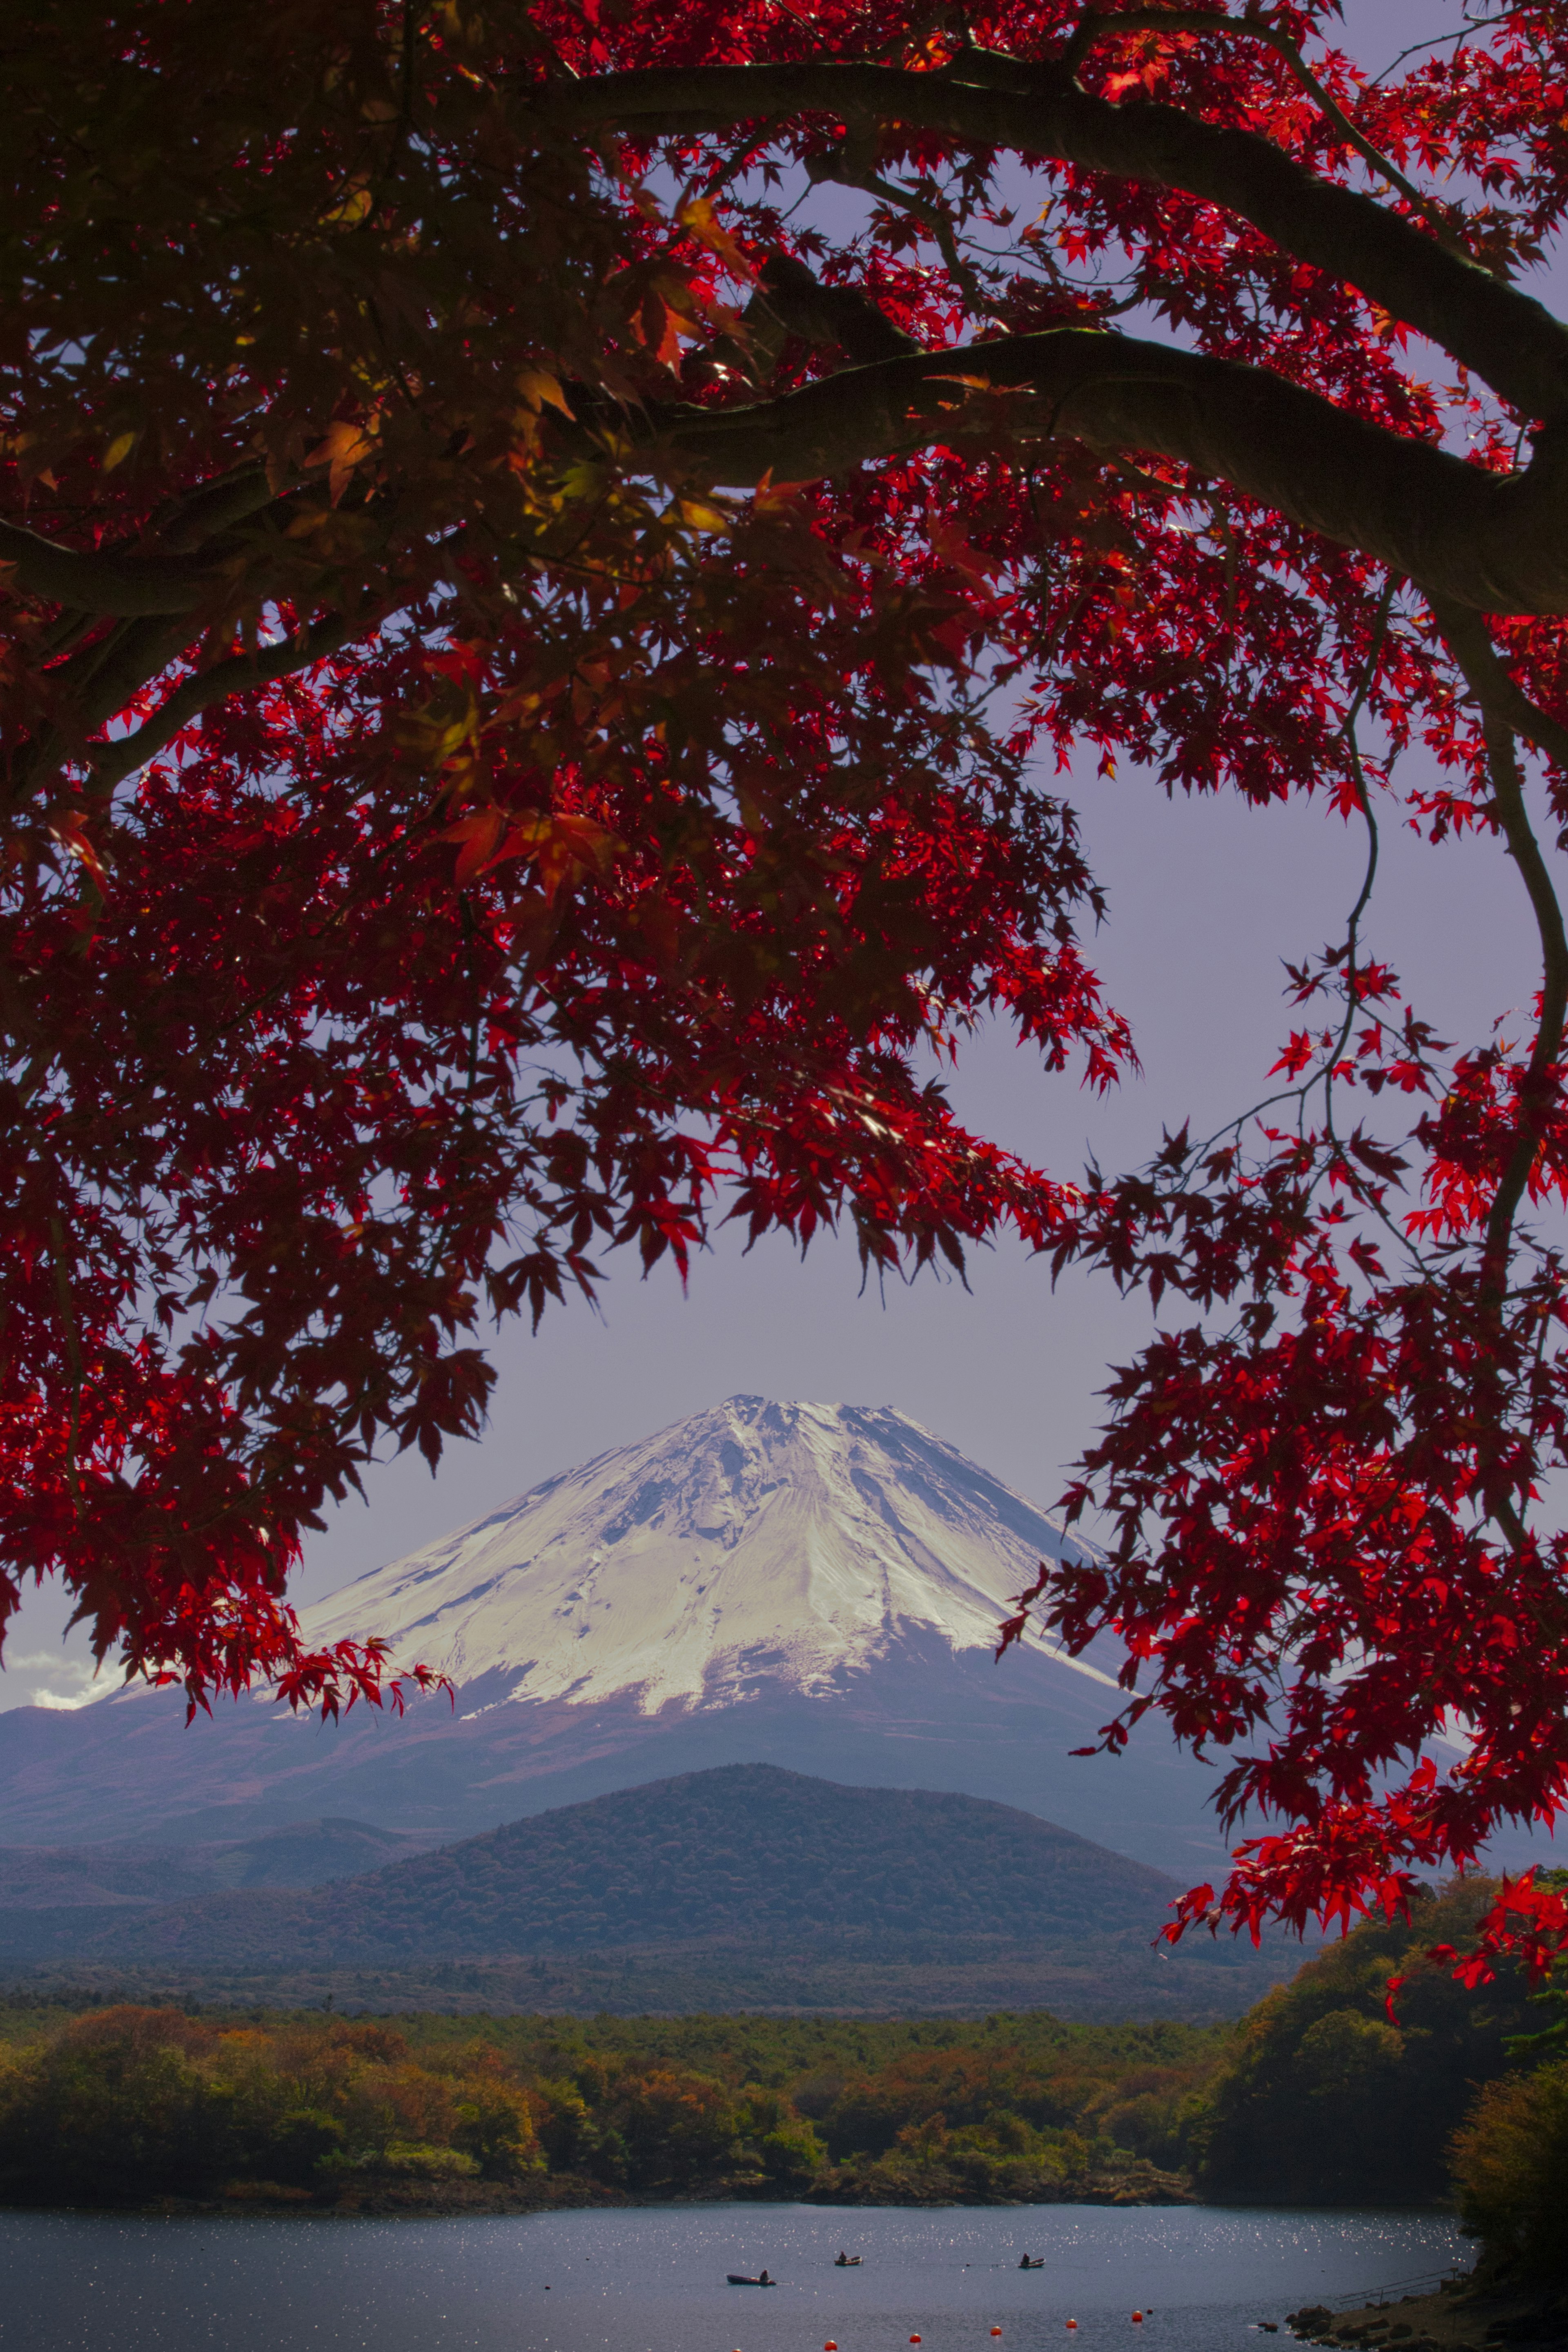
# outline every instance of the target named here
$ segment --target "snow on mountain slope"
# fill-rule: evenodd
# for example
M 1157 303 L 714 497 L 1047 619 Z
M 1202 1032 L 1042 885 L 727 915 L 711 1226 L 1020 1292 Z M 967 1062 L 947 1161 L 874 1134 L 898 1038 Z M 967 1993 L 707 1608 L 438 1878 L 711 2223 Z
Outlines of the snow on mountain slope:
M 826 1694 L 847 1670 L 874 1665 L 911 1635 L 935 1636 L 954 1652 L 993 1649 L 1008 1597 L 1032 1580 L 1041 1553 L 1061 1554 L 1060 1526 L 915 1422 L 892 1409 L 738 1398 L 539 1486 L 500 1511 L 350 1585 L 305 1614 L 311 1640 L 382 1635 L 401 1666 L 423 1660 L 491 1706 L 509 1700 L 558 1700 L 583 1706 L 633 1693 L 642 1712 L 731 1706 L 766 1685 L 772 1693 Z M 1062 1659 L 1076 1673 L 1115 1686 L 1095 1665 Z

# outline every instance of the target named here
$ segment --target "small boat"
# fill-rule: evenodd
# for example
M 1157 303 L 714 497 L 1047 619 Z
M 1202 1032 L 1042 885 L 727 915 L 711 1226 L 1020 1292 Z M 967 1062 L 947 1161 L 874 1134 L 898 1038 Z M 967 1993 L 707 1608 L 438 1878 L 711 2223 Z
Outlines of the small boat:
M 1026 2254 L 1021 2257 L 1018 2266 L 1021 2270 L 1032 2270 L 1044 2268 L 1044 2257 L 1032 2258 Z
M 764 2269 L 760 2274 L 754 2277 L 732 2273 L 727 2274 L 728 2284 L 734 2285 L 764 2287 L 776 2285 L 777 2282 L 773 2281 Z
M 834 2267 L 846 2267 L 861 2266 L 864 2258 L 858 2254 L 852 2256 L 842 2251 L 835 2260 Z

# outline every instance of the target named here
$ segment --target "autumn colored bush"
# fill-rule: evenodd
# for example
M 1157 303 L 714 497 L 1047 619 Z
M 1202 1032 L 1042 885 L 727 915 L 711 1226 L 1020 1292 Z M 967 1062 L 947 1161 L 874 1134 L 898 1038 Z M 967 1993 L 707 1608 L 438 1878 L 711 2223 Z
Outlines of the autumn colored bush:
M 0 2181 L 12 2198 L 114 2202 L 163 2194 L 210 2194 L 232 2179 L 308 2188 L 331 2175 L 382 2170 L 426 2178 L 471 2173 L 503 2179 L 521 2177 L 538 2161 L 531 2109 L 521 2091 L 449 2077 L 411 2063 L 400 2037 L 378 2026 L 339 2026 L 324 2031 L 216 2027 L 172 2011 L 118 2007 L 74 2021 L 36 2050 L 14 2055 L 0 2081 Z
M 1465 1943 L 1497 1892 L 1494 1882 L 1472 1878 L 1415 1902 L 1410 1918 L 1367 1922 L 1323 1951 L 1250 2012 L 1238 2027 L 1232 2054 L 1207 2086 L 1201 2111 L 1193 2116 L 1187 2144 L 1205 2193 L 1218 2199 L 1310 2203 L 1437 2202 L 1450 2193 L 1447 2147 L 1479 2085 L 1505 2074 L 1510 2041 L 1533 2024 L 1529 1985 L 1517 1968 L 1504 1968 L 1496 1979 L 1468 1987 L 1426 1957 L 1434 1945 Z M 1403 1977 L 1391 2004 L 1388 1986 Z
M 1481 2239 L 1487 2271 L 1500 2281 L 1563 2278 L 1568 2274 L 1568 2063 L 1561 2061 L 1488 2084 L 1449 2146 L 1453 2180 L 1463 2227 Z
M 133 2204 L 161 2196 L 451 2204 L 468 2197 L 515 2204 L 710 2194 L 839 2202 L 1155 2201 L 1186 2194 L 1279 2203 L 1440 2202 L 1450 2193 L 1444 2148 L 1460 2125 L 1459 2185 L 1468 2225 L 1537 2260 L 1558 2127 L 1525 2094 L 1559 2064 L 1551 2025 L 1540 2075 L 1509 2078 L 1510 2044 L 1540 2029 L 1543 2005 L 1520 1972 L 1468 1988 L 1426 1957 L 1433 1940 L 1461 1935 L 1495 1890 L 1471 1880 L 1420 1900 L 1410 1922 L 1368 1922 L 1313 1959 L 1234 2027 L 1068 2025 L 1042 2011 L 964 2021 L 775 2017 L 471 2017 L 434 2013 L 350 2020 L 300 2011 L 240 2017 L 116 2005 L 73 2014 L 0 2009 L 0 2199 Z M 1538 2202 L 1527 2153 L 1534 2132 L 1547 2169 Z
M 73 2022 L 29 2061 L 13 2063 L 0 2082 L 0 2179 L 12 2198 L 114 2202 L 210 2186 L 237 2173 L 302 2184 L 342 2142 L 339 2119 L 277 2063 L 260 2036 L 228 2036 L 173 2011 L 121 2007 Z
M 348 2022 L 292 2015 L 236 2024 L 124 2006 L 90 2013 L 12 2044 L 0 2069 L 0 2190 L 8 2198 L 117 2203 L 159 2197 L 302 2193 L 331 2202 L 394 2189 L 441 2199 L 470 2182 L 522 2197 L 726 2193 L 909 2203 L 1122 2190 L 1171 2189 L 1092 2117 L 1079 2130 L 1030 2119 L 1005 2101 L 1072 2121 L 1086 2100 L 1109 2095 L 1121 2074 L 1120 2033 L 1026 2021 L 979 2049 L 906 2049 L 876 2064 L 876 2047 L 907 2038 L 907 2028 L 856 2028 L 863 2064 L 851 2075 L 801 2068 L 790 2053 L 798 2028 L 764 2020 L 704 2021 L 685 2053 L 680 2021 L 605 2022 L 603 2032 L 435 2019 Z M 1047 2087 L 1051 2045 L 1084 2035 L 1099 2063 L 1077 2062 L 1054 2094 Z M 1189 2031 L 1190 2061 L 1162 2074 L 1191 2083 L 1214 2068 L 1215 2036 Z

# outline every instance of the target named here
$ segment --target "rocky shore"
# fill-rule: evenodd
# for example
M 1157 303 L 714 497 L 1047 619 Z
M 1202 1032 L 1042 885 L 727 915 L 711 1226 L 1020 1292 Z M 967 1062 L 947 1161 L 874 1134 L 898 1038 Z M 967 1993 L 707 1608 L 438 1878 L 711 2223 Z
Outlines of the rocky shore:
M 1435 2293 L 1343 2312 L 1311 2305 L 1288 2315 L 1287 2325 L 1298 2339 L 1345 2352 L 1556 2352 L 1559 2347 L 1568 2352 L 1568 2298 L 1557 2292 L 1510 2285 L 1501 2279 L 1447 2282 Z

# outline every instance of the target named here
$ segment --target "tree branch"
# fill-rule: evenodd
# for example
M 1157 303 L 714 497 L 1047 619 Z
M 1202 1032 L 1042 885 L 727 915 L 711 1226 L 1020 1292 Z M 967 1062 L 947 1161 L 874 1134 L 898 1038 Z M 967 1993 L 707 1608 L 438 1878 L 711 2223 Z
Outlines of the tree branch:
M 1489 1215 L 1482 1251 L 1486 1287 L 1500 1302 L 1505 1292 L 1513 1223 L 1541 1144 L 1536 1105 L 1548 1075 L 1559 1064 L 1568 1019 L 1568 944 L 1561 906 L 1526 810 L 1514 739 L 1515 708 L 1533 709 L 1507 675 L 1481 616 L 1429 597 L 1433 612 L 1449 650 L 1482 711 L 1496 816 L 1529 894 L 1540 937 L 1542 973 L 1542 1013 L 1522 1091 L 1520 1135 L 1501 1174 Z
M 5 567 L 4 587 L 79 612 L 129 617 L 190 613 L 210 600 L 224 575 L 208 556 L 142 558 L 126 554 L 85 551 L 65 547 L 19 525 L 0 521 L 0 565 Z
M 223 534 L 276 507 L 280 516 L 289 510 L 288 499 L 278 496 L 261 469 L 247 466 L 192 490 L 150 520 L 145 535 L 160 544 L 160 553 L 143 556 L 133 551 L 137 541 L 89 551 L 71 549 L 16 524 L 0 521 L 0 565 L 7 572 L 0 585 L 87 615 L 136 618 L 189 614 L 213 600 L 247 551 L 244 542 L 224 543 Z
M 1497 652 L 1488 630 L 1479 615 L 1429 594 L 1427 600 L 1448 647 L 1482 709 L 1568 770 L 1568 725 L 1541 709 L 1517 686 Z
M 1096 329 L 1065 328 L 886 360 L 840 373 L 769 401 L 722 408 L 617 413 L 617 426 L 639 446 L 662 449 L 681 467 L 729 486 L 824 478 L 868 461 L 994 427 L 984 387 L 1025 393 L 1040 404 L 1023 420 L 1024 432 L 1071 437 L 1104 453 L 1153 452 L 1187 464 L 1341 544 L 1358 548 L 1436 593 L 1474 609 L 1525 614 L 1568 612 L 1568 480 L 1552 443 L 1525 473 L 1503 478 L 1363 420 L 1261 368 L 1204 356 Z
M 89 753 L 97 784 L 110 789 L 153 757 L 181 730 L 210 705 L 303 669 L 334 653 L 379 617 L 379 607 L 375 614 L 337 614 L 319 622 L 300 639 L 293 637 L 253 654 L 226 659 L 180 684 L 133 734 L 90 747 Z
M 1277 26 L 1247 16 L 1229 16 L 1201 9 L 1174 8 L 1168 10 L 1090 11 L 1083 19 L 1059 62 L 1074 74 L 1091 48 L 1102 39 L 1137 31 L 1196 32 L 1256 39 L 1273 48 L 1343 140 L 1427 222 L 1436 238 L 1462 260 L 1473 259 L 1434 203 L 1414 185 L 1379 148 L 1363 133 L 1306 63 L 1297 44 Z
M 1542 305 L 1366 194 L 1318 178 L 1262 136 L 1152 103 L 1116 104 L 1084 91 L 1064 67 L 964 49 L 942 73 L 915 73 L 871 63 L 847 61 L 636 70 L 557 84 L 521 100 L 518 115 L 537 117 L 542 143 L 566 132 L 618 129 L 639 137 L 679 136 L 813 114 L 856 131 L 897 125 L 934 132 L 973 148 L 1000 148 L 1185 192 L 1249 221 L 1282 250 L 1352 285 L 1392 316 L 1437 343 L 1531 420 L 1568 421 L 1568 330 Z
M 780 327 L 816 347 L 837 345 L 858 364 L 920 352 L 922 347 L 888 318 L 868 296 L 851 287 L 825 287 L 802 260 L 779 253 L 769 258 L 761 274 L 761 299 Z

